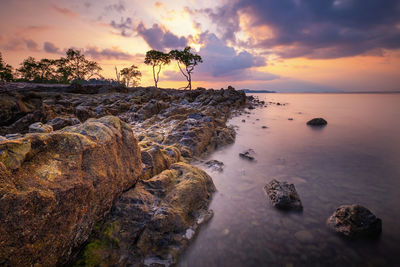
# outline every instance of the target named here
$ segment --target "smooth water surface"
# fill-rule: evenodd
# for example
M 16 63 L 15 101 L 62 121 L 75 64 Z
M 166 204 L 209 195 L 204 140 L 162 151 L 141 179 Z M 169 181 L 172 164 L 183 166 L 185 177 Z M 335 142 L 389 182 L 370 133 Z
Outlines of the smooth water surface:
M 214 218 L 202 228 L 194 241 L 181 258 L 179 266 L 387 266 L 400 266 L 400 94 L 256 94 L 262 100 L 288 104 L 279 106 L 272 104 L 232 119 L 230 123 L 238 126 L 236 142 L 232 145 L 219 150 L 209 157 L 224 162 L 225 167 L 222 173 L 208 171 L 213 178 L 218 191 L 214 196 L 210 208 L 214 210 Z M 383 221 L 383 232 L 378 240 L 348 241 L 329 231 L 324 223 L 339 205 L 359 203 L 368 208 Z M 273 178 L 295 184 L 304 206 L 303 213 L 282 212 L 272 207 L 262 187 Z M 329 122 L 325 128 L 310 128 L 305 122 L 315 117 L 323 117 Z M 256 162 L 244 160 L 237 154 L 250 148 L 255 150 Z M 269 128 L 262 129 L 263 124 Z

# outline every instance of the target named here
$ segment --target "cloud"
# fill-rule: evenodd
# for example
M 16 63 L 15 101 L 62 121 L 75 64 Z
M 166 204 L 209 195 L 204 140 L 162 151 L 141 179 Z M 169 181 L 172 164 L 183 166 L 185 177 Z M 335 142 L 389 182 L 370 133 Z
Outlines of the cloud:
M 237 52 L 233 47 L 228 46 L 214 34 L 210 33 L 203 33 L 201 37 L 202 41 L 204 44 L 199 53 L 202 56 L 204 63 L 199 65 L 199 70 L 210 73 L 212 77 L 229 76 L 233 76 L 238 74 L 237 71 L 239 71 L 255 67 L 266 66 L 266 61 L 264 57 L 254 55 L 246 51 Z
M 52 6 L 53 10 L 54 9 L 61 14 L 63 14 L 65 16 L 73 18 L 73 17 L 77 17 L 78 15 L 77 13 L 67 8 L 61 7 L 54 4 Z
M 57 54 L 61 54 L 63 53 L 60 48 L 59 48 L 54 44 L 51 42 L 45 42 L 43 48 L 45 52 L 50 53 Z
M 40 51 L 39 50 L 38 45 L 35 41 L 31 39 L 19 38 L 14 38 L 6 40 L 6 38 L 2 38 L 7 41 L 3 44 L 1 46 L 2 49 L 10 51 L 19 51 L 28 50 L 34 52 Z
M 206 32 L 199 36 L 203 46 L 198 54 L 202 57 L 204 63 L 200 63 L 195 69 L 193 75 L 194 80 L 209 81 L 224 81 L 228 82 L 249 80 L 266 81 L 274 80 L 279 78 L 280 76 L 255 70 L 254 68 L 267 65 L 264 57 L 252 54 L 247 51 L 238 52 L 232 47 L 228 46 L 214 34 Z M 166 79 L 175 81 L 184 79 L 183 75 L 177 71 L 166 71 L 162 74 Z
M 121 35 L 127 37 L 132 35 L 133 26 L 132 25 L 132 19 L 128 17 L 129 18 L 124 19 L 122 16 L 119 24 L 113 20 L 111 21 L 110 26 L 119 31 Z
M 107 5 L 105 8 L 106 12 L 115 11 L 119 13 L 121 13 L 126 10 L 125 3 L 121 1 L 118 2 L 118 3 Z
M 187 38 L 183 36 L 179 37 L 168 30 L 162 27 L 157 24 L 153 24 L 152 28 L 146 28 L 142 22 L 137 26 L 136 30 L 139 36 L 141 36 L 152 49 L 160 50 L 171 49 L 181 48 L 186 46 L 188 42 Z
M 93 59 L 100 60 L 104 59 L 109 60 L 113 59 L 122 60 L 131 60 L 135 57 L 134 56 L 128 53 L 124 52 L 119 49 L 114 47 L 112 48 L 101 49 L 97 47 L 93 46 L 91 46 L 84 50 L 84 54 L 89 56 L 93 58 Z
M 400 49 L 400 0 L 328 0 L 324 1 L 316 0 L 238 0 L 229 2 L 217 10 L 203 10 L 220 29 L 224 38 L 234 41 L 234 33 L 241 31 L 238 25 L 241 15 L 245 15 L 249 20 L 247 27 L 249 33 L 262 26 L 267 27 L 271 30 L 272 35 L 255 35 L 247 44 L 251 48 L 274 49 L 277 54 L 285 58 L 301 57 L 316 58 L 336 58 L 364 54 L 371 50 L 382 49 Z

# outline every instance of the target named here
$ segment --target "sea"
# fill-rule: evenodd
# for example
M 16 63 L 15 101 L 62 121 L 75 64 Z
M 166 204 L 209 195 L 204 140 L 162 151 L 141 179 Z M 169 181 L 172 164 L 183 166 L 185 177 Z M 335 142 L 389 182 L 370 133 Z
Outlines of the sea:
M 251 94 L 266 102 L 267 107 L 258 108 L 231 119 L 228 123 L 236 127 L 237 134 L 235 143 L 219 149 L 196 165 L 206 170 L 212 177 L 218 191 L 214 194 L 210 207 L 214 213 L 213 218 L 202 227 L 192 243 L 181 256 L 178 266 L 184 267 L 223 266 L 229 267 L 252 266 L 400 266 L 400 94 Z M 326 220 L 340 205 L 359 204 L 367 208 L 382 220 L 382 234 L 376 239 L 349 240 L 331 231 L 326 225 Z M 303 212 L 286 212 L 278 210 L 272 206 L 262 187 L 273 179 L 294 183 L 304 208 Z M 318 128 L 307 126 L 306 121 L 320 116 L 328 121 L 327 127 Z M 212 159 L 224 162 L 223 172 L 207 169 L 204 162 Z M 249 149 L 254 150 L 255 161 L 240 158 L 238 154 Z

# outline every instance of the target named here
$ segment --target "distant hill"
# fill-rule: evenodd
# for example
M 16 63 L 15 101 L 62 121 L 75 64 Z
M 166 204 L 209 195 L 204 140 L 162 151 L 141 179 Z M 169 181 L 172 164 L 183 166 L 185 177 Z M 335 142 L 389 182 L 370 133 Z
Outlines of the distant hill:
M 239 91 L 242 91 L 246 93 L 276 93 L 276 91 L 262 90 L 258 90 L 246 89 L 242 89 Z

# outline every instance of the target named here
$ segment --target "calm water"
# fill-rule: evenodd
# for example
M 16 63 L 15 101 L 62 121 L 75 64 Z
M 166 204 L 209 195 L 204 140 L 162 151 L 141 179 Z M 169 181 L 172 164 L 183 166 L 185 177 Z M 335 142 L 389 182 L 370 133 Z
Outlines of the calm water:
M 384 95 L 372 94 L 257 94 L 261 100 L 288 103 L 284 106 L 270 105 L 266 108 L 257 109 L 248 114 L 232 119 L 231 124 L 239 126 L 236 143 L 211 155 L 210 159 L 216 159 L 226 163 L 223 173 L 210 172 L 218 191 L 214 196 L 211 206 L 215 214 L 212 220 L 203 227 L 193 243 L 181 258 L 179 266 L 379 266 L 400 266 L 400 94 Z M 347 241 L 329 231 L 324 223 L 339 205 L 355 203 L 364 205 L 383 220 L 383 232 L 379 240 Z M 263 190 L 263 186 L 273 178 L 294 183 L 305 207 L 303 213 L 293 213 L 281 212 L 272 207 Z M 329 123 L 324 129 L 316 130 L 306 126 L 306 122 L 313 117 L 324 117 Z M 256 163 L 241 159 L 237 154 L 250 148 L 255 149 Z M 261 125 L 267 125 L 269 129 L 262 129 Z

